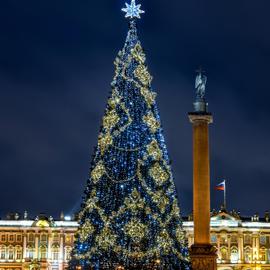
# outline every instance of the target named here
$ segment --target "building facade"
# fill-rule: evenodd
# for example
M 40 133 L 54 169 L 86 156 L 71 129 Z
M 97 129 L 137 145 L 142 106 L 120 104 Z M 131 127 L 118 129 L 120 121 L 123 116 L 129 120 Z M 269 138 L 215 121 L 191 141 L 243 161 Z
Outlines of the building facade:
M 22 220 L 18 215 L 13 215 L 4 220 L 0 220 L 0 270 L 12 269 L 15 270 L 22 270 L 26 269 L 33 270 L 43 269 L 50 270 L 62 270 L 66 268 L 69 259 L 78 225 L 76 221 L 71 220 L 62 216 L 61 220 L 56 221 L 43 215 L 38 216 L 35 220 L 28 219 L 26 214 Z M 218 258 L 218 270 L 270 270 L 270 219 L 268 212 L 263 219 L 256 215 L 246 218 L 241 217 L 234 211 L 229 213 L 224 210 L 212 213 L 211 222 L 211 242 L 217 248 Z M 188 240 L 190 247 L 194 240 L 192 215 L 184 220 L 183 224 Z
M 245 218 L 239 216 L 237 212 L 233 211 L 229 213 L 222 209 L 221 211 L 212 213 L 211 222 L 211 243 L 217 248 L 218 259 L 217 261 L 219 270 L 270 270 L 270 222 L 269 213 L 266 212 L 265 217 L 261 218 L 257 215 Z M 188 220 L 184 221 L 184 226 L 188 239 L 189 245 L 193 245 L 193 224 L 192 217 L 189 217 Z
M 66 220 L 55 221 L 51 218 L 41 215 L 34 220 L 28 219 L 26 213 L 22 220 L 17 214 L 4 220 L 0 220 L 0 270 L 4 270 L 8 269 L 19 270 L 27 269 L 34 270 L 40 269 L 57 270 L 63 270 L 67 265 L 73 244 L 74 238 L 77 228 L 77 222 Z

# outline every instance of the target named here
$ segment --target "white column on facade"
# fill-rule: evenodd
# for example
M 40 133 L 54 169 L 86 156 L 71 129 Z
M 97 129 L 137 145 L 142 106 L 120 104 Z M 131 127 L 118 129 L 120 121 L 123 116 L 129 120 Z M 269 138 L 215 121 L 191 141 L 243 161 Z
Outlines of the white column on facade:
M 231 235 L 229 235 L 227 236 L 228 246 L 228 256 L 227 260 L 230 261 L 231 261 Z
M 218 233 L 217 238 L 217 251 L 218 259 L 221 259 L 221 255 L 220 244 L 220 236 Z
M 39 237 L 37 232 L 36 231 L 35 238 L 35 257 L 33 258 L 38 259 L 39 255 Z
M 52 242 L 52 235 L 49 231 L 48 236 L 48 246 L 47 253 L 48 251 L 47 258 L 49 260 L 53 259 L 52 258 L 51 250 Z
M 64 270 L 64 262 L 63 264 L 64 258 L 64 234 L 61 230 L 60 237 L 60 243 L 59 256 L 59 260 L 60 264 L 59 265 L 59 270 Z
M 238 250 L 239 258 L 239 262 L 243 262 L 244 258 L 243 259 L 244 250 L 243 235 L 244 234 L 239 234 L 238 237 Z
M 27 255 L 27 235 L 24 231 L 23 233 L 23 259 L 25 259 Z

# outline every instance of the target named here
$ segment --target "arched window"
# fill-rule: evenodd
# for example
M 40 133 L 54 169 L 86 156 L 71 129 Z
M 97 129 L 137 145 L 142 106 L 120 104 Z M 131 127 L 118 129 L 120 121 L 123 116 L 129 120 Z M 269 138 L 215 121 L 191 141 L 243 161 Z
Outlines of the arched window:
M 59 260 L 59 245 L 55 244 L 53 245 L 52 246 L 52 260 L 56 261 Z
M 35 250 L 33 245 L 31 244 L 27 246 L 27 256 L 26 254 L 27 258 L 32 259 L 34 258 L 34 254 Z
M 17 260 L 21 260 L 22 258 L 22 247 L 20 246 L 16 246 L 15 253 L 15 259 Z
M 235 247 L 234 246 L 231 250 L 231 262 L 233 263 L 237 263 L 239 259 L 238 249 Z
M 0 258 L 1 260 L 5 260 L 6 258 L 6 246 L 2 245 L 1 247 L 0 245 Z
M 250 262 L 251 260 L 251 248 L 250 247 L 246 247 L 244 250 L 244 256 L 245 262 Z
M 45 246 L 41 246 L 40 249 L 40 258 L 42 259 L 46 259 L 47 257 L 47 247 Z
M 14 252 L 15 254 L 14 250 L 15 251 L 13 246 L 9 246 L 8 251 L 8 260 L 14 260 Z
M 71 259 L 71 254 L 72 248 L 69 246 L 68 245 L 65 249 L 65 260 L 68 261 Z
M 263 249 L 260 249 L 260 253 L 259 258 L 260 261 L 266 261 L 266 252 L 265 248 L 261 248 Z
M 228 256 L 227 248 L 223 247 L 221 249 L 221 260 L 227 260 L 227 256 L 228 258 L 227 254 Z

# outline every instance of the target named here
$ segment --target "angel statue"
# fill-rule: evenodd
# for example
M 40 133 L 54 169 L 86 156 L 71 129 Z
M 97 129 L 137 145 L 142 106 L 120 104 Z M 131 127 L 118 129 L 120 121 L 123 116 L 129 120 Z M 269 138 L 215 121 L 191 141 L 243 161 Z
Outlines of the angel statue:
M 203 75 L 202 74 L 201 72 L 197 75 L 195 85 L 196 90 L 196 94 L 197 98 L 202 99 L 204 99 L 206 90 L 207 76 Z

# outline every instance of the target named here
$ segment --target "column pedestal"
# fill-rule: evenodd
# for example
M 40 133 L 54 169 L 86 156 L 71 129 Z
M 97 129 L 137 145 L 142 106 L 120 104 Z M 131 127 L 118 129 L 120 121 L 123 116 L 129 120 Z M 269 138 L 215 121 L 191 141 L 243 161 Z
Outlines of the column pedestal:
M 210 244 L 209 245 L 205 244 L 195 244 L 191 246 L 190 251 L 190 255 L 192 267 L 193 270 L 215 270 L 217 269 L 217 265 L 216 261 L 217 257 L 216 252 L 216 248 Z

